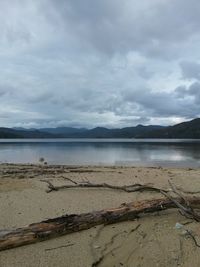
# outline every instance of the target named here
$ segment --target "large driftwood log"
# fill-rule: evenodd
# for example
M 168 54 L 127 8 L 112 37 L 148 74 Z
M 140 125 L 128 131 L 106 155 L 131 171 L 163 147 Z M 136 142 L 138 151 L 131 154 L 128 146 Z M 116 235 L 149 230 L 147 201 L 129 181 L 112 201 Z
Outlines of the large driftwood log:
M 200 198 L 184 198 L 186 199 L 178 198 L 171 199 L 167 198 L 157 199 L 151 200 L 139 201 L 123 204 L 119 208 L 108 209 L 86 213 L 81 214 L 77 214 L 67 215 L 32 224 L 26 227 L 13 230 L 0 230 L 0 250 L 3 250 L 13 248 L 20 246 L 34 243 L 42 241 L 59 236 L 91 228 L 91 227 L 102 224 L 111 224 L 123 221 L 132 220 L 136 219 L 142 214 L 146 214 L 154 212 L 172 208 L 177 207 L 177 203 L 180 203 L 181 205 L 185 205 L 185 201 L 190 204 L 190 207 L 200 205 Z

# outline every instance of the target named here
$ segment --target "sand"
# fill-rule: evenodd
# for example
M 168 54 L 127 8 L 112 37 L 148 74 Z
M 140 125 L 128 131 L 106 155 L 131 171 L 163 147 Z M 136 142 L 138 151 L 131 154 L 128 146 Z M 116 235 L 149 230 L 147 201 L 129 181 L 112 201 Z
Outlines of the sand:
M 55 185 L 62 185 L 70 182 L 65 179 L 65 177 L 72 179 L 77 182 L 88 181 L 101 183 L 106 182 L 112 184 L 119 185 L 139 183 L 150 183 L 155 186 L 165 189 L 169 188 L 168 178 L 181 190 L 195 193 L 196 197 L 200 195 L 200 169 L 183 168 L 175 169 L 155 167 L 154 168 L 134 167 L 64 166 L 23 165 L 1 164 L 0 169 L 0 229 L 4 229 L 20 227 L 46 219 L 72 213 L 79 213 L 119 206 L 121 203 L 144 199 L 149 199 L 160 197 L 159 193 L 151 192 L 141 192 L 129 193 L 107 189 L 67 189 L 56 192 L 46 193 L 47 185 L 43 180 L 49 180 Z M 113 267 L 144 267 L 187 266 L 200 267 L 200 248 L 196 247 L 192 238 L 185 233 L 186 229 L 191 231 L 200 245 L 200 224 L 180 215 L 176 209 L 145 216 L 132 222 L 125 222 L 107 226 L 99 226 L 91 229 L 43 242 L 0 252 L 0 267 L 33 267 L 37 266 L 54 267 L 88 267 L 101 258 L 103 259 L 98 266 Z M 185 226 L 177 230 L 175 226 L 177 222 Z

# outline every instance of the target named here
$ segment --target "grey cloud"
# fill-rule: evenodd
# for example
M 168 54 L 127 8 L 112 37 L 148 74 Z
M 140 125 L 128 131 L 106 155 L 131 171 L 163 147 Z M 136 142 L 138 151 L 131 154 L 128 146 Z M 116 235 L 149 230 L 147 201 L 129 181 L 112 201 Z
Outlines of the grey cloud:
M 196 96 L 199 96 L 200 94 L 200 83 L 198 82 L 194 82 L 196 83 L 191 84 L 188 90 L 189 94 Z
M 0 83 L 0 97 L 11 97 L 13 95 L 13 91 L 16 89 L 14 87 L 10 85 L 5 83 L 6 84 L 1 83 L 3 84 Z
M 146 66 L 143 66 L 138 68 L 138 73 L 142 78 L 146 79 L 150 79 L 154 74 L 154 72 L 153 71 L 148 69 Z
M 121 123 L 128 125 L 132 125 L 145 124 L 149 124 L 150 122 L 150 117 L 146 116 L 146 117 L 133 116 L 131 117 L 126 118 L 126 117 L 121 119 L 121 121 L 120 119 Z
M 199 26 L 200 22 L 200 2 L 196 0 L 143 0 L 139 1 L 103 0 L 62 0 L 58 1 L 50 0 L 8 0 L 0 2 L 0 71 L 1 75 L 0 96 L 1 106 L 0 113 L 0 122 L 2 126 L 31 125 L 37 127 L 44 126 L 71 125 L 92 127 L 97 125 L 119 127 L 141 123 L 171 121 L 175 118 L 182 119 L 195 117 L 199 116 L 199 84 L 188 79 L 200 80 L 199 48 L 200 40 Z M 180 66 L 183 74 L 180 78 Z
M 185 79 L 195 79 L 200 80 L 200 64 L 196 62 L 186 61 L 184 61 L 180 63 L 181 68 L 183 77 Z
M 87 43 L 99 51 L 111 54 L 120 52 L 125 53 L 128 51 L 135 51 L 156 57 L 164 57 L 168 54 L 174 55 L 180 51 L 180 45 L 189 40 L 194 36 L 199 35 L 199 27 L 200 19 L 199 15 L 200 7 L 198 0 L 186 1 L 179 0 L 171 1 L 144 0 L 139 2 L 128 0 L 125 3 L 119 0 L 111 0 L 93 1 L 89 0 L 83 1 L 79 0 L 77 1 L 70 0 L 66 1 L 52 1 L 53 7 L 55 8 L 57 21 L 63 25 L 68 33 L 71 29 L 74 34 L 82 40 L 82 44 Z
M 37 95 L 28 96 L 27 102 L 28 101 L 30 102 L 28 103 L 37 104 L 41 103 L 44 104 L 46 102 L 52 101 L 50 100 L 54 97 L 52 93 L 48 92 L 43 92 L 45 93 L 40 93 Z
M 27 31 L 23 29 L 24 27 L 23 28 L 18 30 L 12 28 L 12 27 L 8 27 L 10 28 L 7 28 L 5 35 L 5 37 L 9 43 L 21 42 L 21 41 L 24 42 L 29 43 L 31 40 L 31 34 Z
M 3 90 L 0 89 L 0 97 L 4 96 L 7 92 Z
M 125 101 L 136 103 L 140 105 L 142 109 L 146 110 L 146 114 L 151 114 L 151 116 L 158 116 L 164 117 L 177 116 L 187 118 L 192 118 L 200 115 L 199 106 L 200 84 L 194 83 L 186 89 L 186 87 L 180 87 L 176 88 L 173 92 L 167 93 L 169 92 L 155 92 L 147 89 L 142 91 L 142 94 L 139 93 L 139 91 L 129 91 L 125 93 L 124 97 Z M 194 96 L 194 98 L 190 98 L 189 96 Z
M 191 84 L 188 88 L 184 87 L 180 87 L 175 90 L 175 93 L 178 93 L 178 96 L 187 97 L 193 97 L 194 101 L 194 103 L 199 104 L 200 104 L 200 84 L 199 82 L 195 82 Z
M 175 95 L 179 98 L 183 98 L 187 95 L 187 91 L 188 91 L 186 86 L 178 86 L 174 91 Z

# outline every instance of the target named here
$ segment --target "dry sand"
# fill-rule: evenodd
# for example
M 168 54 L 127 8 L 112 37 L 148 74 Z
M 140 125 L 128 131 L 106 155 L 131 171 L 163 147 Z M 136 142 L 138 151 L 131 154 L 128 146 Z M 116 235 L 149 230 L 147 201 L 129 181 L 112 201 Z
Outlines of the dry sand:
M 200 267 L 200 248 L 196 247 L 192 238 L 185 233 L 184 229 L 191 230 L 196 239 L 200 244 L 200 224 L 181 216 L 176 209 L 149 215 L 134 221 L 115 224 L 104 227 L 100 226 L 87 230 L 36 244 L 0 252 L 0 267 L 34 267 L 38 266 L 53 267 L 89 267 L 102 256 L 103 259 L 98 266 L 113 267 L 147 267 L 164 267 L 169 266 Z M 47 184 L 41 180 L 47 179 L 56 185 L 70 183 L 64 177 L 70 178 L 78 182 L 87 180 L 100 183 L 106 182 L 111 184 L 120 185 L 139 183 L 148 183 L 164 189 L 169 188 L 168 178 L 179 188 L 186 191 L 195 192 L 195 195 L 200 196 L 200 169 L 185 169 L 122 167 L 109 167 L 79 166 L 80 167 L 1 164 L 0 169 L 0 229 L 14 228 L 27 225 L 34 222 L 63 215 L 67 213 L 78 213 L 120 206 L 122 202 L 160 197 L 159 193 L 147 192 L 128 193 L 106 189 L 67 189 L 46 194 Z M 184 224 L 183 228 L 177 230 L 175 226 L 177 222 Z

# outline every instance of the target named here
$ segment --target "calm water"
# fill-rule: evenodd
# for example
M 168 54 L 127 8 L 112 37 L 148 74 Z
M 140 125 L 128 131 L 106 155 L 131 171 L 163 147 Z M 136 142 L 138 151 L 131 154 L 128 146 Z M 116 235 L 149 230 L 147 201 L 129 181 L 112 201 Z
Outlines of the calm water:
M 144 140 L 136 139 L 65 139 L 0 139 L 0 162 L 23 163 L 38 163 L 40 157 L 44 157 L 49 164 L 61 164 L 78 165 L 83 164 L 106 165 L 125 165 L 148 166 L 155 166 L 200 167 L 200 140 L 184 140 L 172 139 L 168 140 L 156 139 L 142 139 Z

